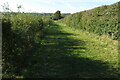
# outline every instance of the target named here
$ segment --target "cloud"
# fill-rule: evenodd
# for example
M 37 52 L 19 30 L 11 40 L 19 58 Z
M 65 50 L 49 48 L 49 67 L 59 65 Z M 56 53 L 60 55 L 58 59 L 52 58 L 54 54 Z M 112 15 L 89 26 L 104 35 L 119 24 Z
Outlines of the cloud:
M 120 0 L 65 0 L 67 2 L 118 2 Z M 65 1 L 63 0 L 61 0 L 63 1 Z
M 13 11 L 17 12 L 17 5 L 22 5 L 22 7 L 21 11 L 24 12 L 53 12 L 54 11 L 55 13 L 55 9 L 53 8 L 48 7 L 44 6 L 39 6 L 34 3 L 38 1 L 39 1 L 39 3 L 43 2 L 47 4 L 49 4 L 49 2 L 41 0 L 30 0 L 32 1 L 26 0 L 3 0 L 5 1 L 0 1 L 0 11 L 4 11 L 1 5 L 5 5 L 3 4 L 8 2 L 9 6 L 9 8 Z M 50 1 L 51 1 L 52 0 L 50 0 Z
M 66 8 L 73 11 L 74 10 L 78 9 L 77 8 L 71 4 L 71 3 L 66 0 L 61 0 L 58 2 L 61 2 L 64 6 Z
M 25 12 L 36 12 L 45 13 L 46 12 L 51 13 L 57 11 L 55 9 L 46 7 L 42 7 L 32 6 L 27 7 L 26 5 L 26 9 Z
M 88 9 L 99 6 L 102 4 L 109 4 L 114 3 L 120 1 L 118 0 L 0 0 L 0 11 L 3 11 L 1 5 L 2 5 L 7 2 L 8 2 L 10 6 L 9 6 L 12 11 L 17 11 L 17 4 L 21 5 L 23 6 L 22 11 L 27 12 L 55 12 L 55 11 L 60 9 L 62 12 L 70 12 L 70 13 L 82 11 Z

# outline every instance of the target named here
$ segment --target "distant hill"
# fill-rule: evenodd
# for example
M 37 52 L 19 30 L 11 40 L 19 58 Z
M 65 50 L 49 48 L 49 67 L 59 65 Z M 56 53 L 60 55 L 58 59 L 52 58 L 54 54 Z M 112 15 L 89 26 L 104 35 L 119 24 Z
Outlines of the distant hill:
M 116 2 L 118 3 L 115 3 L 111 5 L 106 5 L 102 6 L 89 10 L 87 10 L 73 14 L 67 16 L 63 19 L 60 21 L 71 27 L 76 28 L 74 29 L 79 29 L 86 30 L 90 32 L 93 32 L 100 35 L 105 34 L 106 34 L 110 36 L 114 39 L 118 39 L 120 37 L 120 33 L 119 32 L 120 28 L 118 28 L 118 24 L 119 22 L 120 24 L 120 20 L 118 23 L 118 15 L 119 8 L 118 4 L 120 4 L 120 2 Z
M 33 14 L 39 14 L 43 16 L 53 16 L 54 13 L 30 13 Z M 70 15 L 70 13 L 62 13 L 62 16 Z
M 21 13 L 28 14 L 32 14 L 36 15 L 49 16 L 53 16 L 54 13 L 39 13 L 35 12 L 29 13 L 30 12 L 25 13 L 23 12 Z M 70 15 L 72 13 L 62 13 L 61 16 L 64 17 L 67 15 Z M 20 12 L 0 12 L 1 13 L 12 13 L 10 14 L 15 13 L 16 13 L 16 14 Z

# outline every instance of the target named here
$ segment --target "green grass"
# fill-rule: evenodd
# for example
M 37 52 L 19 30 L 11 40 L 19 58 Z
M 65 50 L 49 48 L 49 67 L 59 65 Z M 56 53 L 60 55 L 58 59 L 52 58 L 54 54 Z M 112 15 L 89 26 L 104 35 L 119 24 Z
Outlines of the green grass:
M 117 49 L 117 42 L 112 40 L 112 39 L 104 37 L 100 37 L 94 34 L 79 30 L 76 30 L 72 28 L 65 26 L 64 24 L 55 22 L 57 24 L 52 25 L 48 28 L 46 30 L 44 34 L 46 35 L 42 37 L 42 41 L 36 41 L 36 46 L 33 50 L 33 51 L 28 58 L 27 64 L 26 64 L 25 68 L 21 69 L 22 73 L 23 74 L 19 76 L 21 77 L 26 78 L 110 78 L 117 77 L 117 71 L 118 63 L 117 54 L 118 56 Z
M 93 33 L 85 32 L 87 31 L 78 30 L 68 27 L 66 27 L 66 26 L 62 29 L 65 31 L 71 33 L 78 34 L 75 36 L 70 36 L 73 37 L 75 39 L 79 39 L 84 41 L 86 42 L 86 46 L 85 47 L 87 48 L 86 53 L 87 54 L 82 54 L 82 56 L 85 55 L 85 57 L 88 57 L 94 59 L 100 59 L 106 62 L 116 62 L 117 64 L 118 58 L 118 42 L 117 40 L 113 40 L 108 37 L 107 35 L 99 36 Z M 64 26 L 65 25 L 61 24 L 62 25 Z

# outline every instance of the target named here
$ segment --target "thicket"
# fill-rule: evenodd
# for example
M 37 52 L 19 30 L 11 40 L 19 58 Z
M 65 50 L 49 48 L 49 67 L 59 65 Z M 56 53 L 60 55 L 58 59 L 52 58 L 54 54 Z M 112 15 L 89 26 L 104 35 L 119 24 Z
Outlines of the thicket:
M 52 25 L 52 20 L 49 19 L 49 18 L 36 15 L 20 13 L 4 13 L 2 19 L 2 51 L 2 61 L 3 66 L 2 70 L 3 78 L 13 78 L 22 74 L 23 73 L 22 68 L 25 68 L 26 64 L 27 66 L 27 61 L 29 57 L 32 53 L 33 55 L 34 48 L 35 48 L 38 41 L 40 42 L 42 40 L 42 36 L 44 36 L 44 31 L 51 23 Z
M 59 10 L 55 12 L 53 16 L 53 20 L 57 20 L 61 18 L 61 12 Z
M 60 21 L 71 27 L 76 28 L 74 29 L 79 29 L 86 30 L 90 32 L 93 32 L 100 35 L 105 34 L 106 34 L 112 37 L 112 39 L 116 39 L 115 40 L 119 38 L 120 36 L 120 32 L 119 34 L 120 29 L 118 25 L 119 25 L 120 22 L 118 22 L 118 15 L 119 7 L 118 5 L 120 2 L 119 2 L 112 5 L 108 5 L 107 7 L 107 5 L 95 8 L 91 10 L 88 10 L 81 12 L 70 15 L 69 15 L 62 20 Z

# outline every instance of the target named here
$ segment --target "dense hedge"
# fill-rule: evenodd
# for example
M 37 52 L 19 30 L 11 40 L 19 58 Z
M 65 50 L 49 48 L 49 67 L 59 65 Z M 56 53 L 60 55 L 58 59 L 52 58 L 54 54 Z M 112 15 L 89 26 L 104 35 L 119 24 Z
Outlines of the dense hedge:
M 79 29 L 87 30 L 87 31 L 96 33 L 100 35 L 105 34 L 109 35 L 110 36 L 114 39 L 118 39 L 120 35 L 120 33 L 118 32 L 120 28 L 118 28 L 118 9 L 119 11 L 118 3 L 115 3 L 115 4 L 107 6 L 106 5 L 104 6 L 98 7 L 91 10 L 89 10 L 73 14 L 68 16 L 62 20 L 60 21 L 62 22 L 69 26 L 74 28 Z
M 18 14 L 11 14 L 7 13 L 9 14 L 3 14 L 2 23 L 2 32 L 3 30 L 2 37 L 2 51 L 3 67 L 3 77 L 5 78 L 9 77 L 7 78 L 18 76 L 22 74 L 22 68 L 26 66 L 27 65 L 27 61 L 29 57 L 33 52 L 33 48 L 34 48 L 36 43 L 41 41 L 41 36 L 45 35 L 44 34 L 43 32 L 45 28 L 47 28 L 52 22 L 51 20 L 45 17 L 29 14 L 20 13 Z

